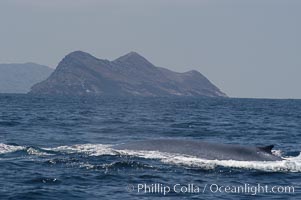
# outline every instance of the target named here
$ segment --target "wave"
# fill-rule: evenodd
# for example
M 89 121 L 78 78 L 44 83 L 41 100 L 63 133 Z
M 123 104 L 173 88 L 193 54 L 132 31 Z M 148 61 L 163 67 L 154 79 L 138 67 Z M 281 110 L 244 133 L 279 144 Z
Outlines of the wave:
M 146 159 L 155 159 L 167 164 L 171 164 L 204 169 L 214 169 L 217 167 L 238 168 L 240 169 L 257 170 L 269 172 L 301 172 L 301 155 L 294 157 L 281 157 L 285 160 L 279 161 L 246 161 L 224 160 L 208 160 L 190 156 L 178 154 L 174 154 L 156 151 L 144 151 L 122 150 L 116 150 L 112 148 L 112 145 L 100 144 L 83 144 L 68 146 L 62 146 L 51 148 L 41 148 L 25 147 L 12 145 L 0 144 L 0 154 L 6 153 L 10 153 L 15 151 L 24 150 L 29 154 L 33 155 L 42 156 L 52 155 L 57 152 L 57 153 L 72 154 L 79 154 L 77 153 L 85 154 L 88 156 L 101 156 L 105 155 L 120 156 L 125 156 L 138 157 Z M 280 155 L 280 151 L 275 151 L 276 154 Z
M 112 146 L 113 145 L 97 144 L 77 144 L 79 145 L 66 146 L 62 146 L 51 148 L 42 148 L 49 151 L 59 152 L 70 153 L 83 153 L 88 154 L 91 156 L 111 155 L 116 155 L 117 152 L 111 148 Z
M 26 147 L 15 145 L 11 145 L 0 143 L 0 154 L 12 153 L 13 152 L 17 151 L 24 150 Z
M 25 151 L 30 155 L 36 155 L 41 156 L 46 155 L 44 156 L 50 155 L 54 155 L 50 153 L 49 153 L 43 149 L 42 149 L 35 147 L 30 147 L 16 145 L 12 145 L 0 143 L 0 154 L 4 154 L 11 153 L 19 151 Z

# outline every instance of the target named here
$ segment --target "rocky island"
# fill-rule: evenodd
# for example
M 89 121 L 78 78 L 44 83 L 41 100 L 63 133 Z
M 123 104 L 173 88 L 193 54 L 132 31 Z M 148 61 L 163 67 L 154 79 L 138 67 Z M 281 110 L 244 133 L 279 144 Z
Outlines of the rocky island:
M 97 58 L 85 52 L 80 51 L 76 51 L 66 55 L 58 65 L 55 71 L 45 80 L 34 85 L 31 89 L 30 94 L 63 95 L 86 95 L 133 96 L 197 96 L 220 97 L 226 97 L 226 94 L 224 93 L 214 85 L 204 76 L 199 72 L 194 70 L 182 73 L 175 72 L 164 68 L 155 66 L 142 56 L 135 52 L 131 52 L 112 61 Z

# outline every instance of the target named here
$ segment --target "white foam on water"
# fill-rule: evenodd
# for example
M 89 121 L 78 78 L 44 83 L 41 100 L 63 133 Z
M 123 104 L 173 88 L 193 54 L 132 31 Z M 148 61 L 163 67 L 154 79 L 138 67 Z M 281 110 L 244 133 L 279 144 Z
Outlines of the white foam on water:
M 30 147 L 26 150 L 27 152 L 27 153 L 31 155 L 44 156 L 49 156 L 54 154 L 52 154 L 40 151 L 37 149 Z
M 92 156 L 111 155 L 116 155 L 116 151 L 110 148 L 113 145 L 95 144 L 77 144 L 79 145 L 65 146 L 61 146 L 53 148 L 44 148 L 42 149 L 48 150 L 61 152 L 70 153 L 84 153 L 88 154 Z
M 283 155 L 283 152 L 280 150 L 273 150 L 271 151 L 273 155 L 280 157 L 284 156 Z
M 296 157 L 292 157 L 282 158 L 285 160 L 277 161 L 247 161 L 225 160 L 209 160 L 178 154 L 172 154 L 163 152 L 155 151 L 145 151 L 123 150 L 116 150 L 110 147 L 113 145 L 94 144 L 80 144 L 82 145 L 64 146 L 53 148 L 51 150 L 61 151 L 73 153 L 84 153 L 88 154 L 92 156 L 111 155 L 122 155 L 139 157 L 147 159 L 157 159 L 164 163 L 180 165 L 194 167 L 198 167 L 204 169 L 213 169 L 219 166 L 232 168 L 251 169 L 273 172 L 301 172 L 301 154 Z M 280 156 L 282 152 L 277 150 L 272 153 Z
M 26 147 L 21 146 L 9 145 L 1 143 L 0 144 L 0 154 L 12 153 L 13 152 L 21 150 L 24 150 Z
M 284 160 L 278 161 L 247 161 L 225 160 L 208 160 L 190 156 L 178 154 L 172 154 L 163 152 L 155 151 L 145 151 L 123 150 L 116 150 L 112 148 L 112 145 L 98 144 L 77 144 L 79 145 L 65 146 L 61 146 L 53 148 L 44 148 L 42 149 L 47 150 L 59 152 L 63 152 L 68 154 L 77 153 L 84 153 L 90 156 L 115 155 L 119 155 L 139 157 L 147 159 L 157 159 L 164 163 L 170 164 L 181 165 L 191 167 L 195 167 L 203 169 L 213 169 L 219 166 L 231 168 L 235 168 L 266 171 L 273 172 L 301 172 L 301 155 L 294 157 L 283 157 Z M 17 146 L 2 144 L 0 142 L 0 154 L 3 154 L 26 149 L 26 147 L 21 146 Z M 26 151 L 30 154 L 39 155 L 51 155 L 51 154 L 40 152 L 30 148 Z M 274 151 L 273 153 L 277 155 L 281 155 L 281 151 Z
M 285 160 L 279 161 L 247 161 L 225 160 L 210 160 L 193 157 L 184 155 L 174 154 L 170 154 L 162 152 L 152 151 L 127 151 L 123 150 L 121 153 L 129 155 L 141 157 L 149 159 L 160 159 L 164 163 L 168 163 L 193 167 L 199 167 L 203 169 L 213 169 L 219 166 L 233 168 L 250 169 L 273 172 L 301 172 L 301 155 L 297 156 L 298 157 L 282 158 Z

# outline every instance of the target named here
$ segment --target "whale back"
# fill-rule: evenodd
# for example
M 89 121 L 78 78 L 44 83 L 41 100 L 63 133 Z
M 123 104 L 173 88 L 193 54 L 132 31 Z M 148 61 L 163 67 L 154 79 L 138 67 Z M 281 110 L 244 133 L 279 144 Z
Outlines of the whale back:
M 273 147 L 273 145 L 263 147 L 247 146 L 231 144 L 222 144 L 199 141 L 176 140 L 170 139 L 157 139 L 159 140 L 136 141 L 125 144 L 117 145 L 113 147 L 114 149 L 125 150 L 148 151 L 156 151 L 177 154 L 185 155 L 211 160 L 226 160 L 249 161 L 269 161 L 282 160 L 280 157 L 273 155 L 271 151 Z

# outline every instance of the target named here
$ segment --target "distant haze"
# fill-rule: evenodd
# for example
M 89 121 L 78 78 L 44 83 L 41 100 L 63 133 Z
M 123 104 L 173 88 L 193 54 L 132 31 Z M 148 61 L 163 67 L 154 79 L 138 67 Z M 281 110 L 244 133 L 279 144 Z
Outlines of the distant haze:
M 48 78 L 53 71 L 54 70 L 46 66 L 40 65 L 33 63 L 24 63 L 22 64 L 0 64 L 0 93 L 25 93 L 29 92 L 31 87 L 35 84 L 44 80 Z
M 54 68 L 65 55 L 75 50 L 80 50 L 88 52 L 100 58 L 108 58 L 112 60 L 131 51 L 136 51 L 144 56 L 157 66 L 168 67 L 172 70 L 181 72 L 195 69 L 201 72 L 213 82 L 223 91 L 230 96 L 235 97 L 274 98 L 301 98 L 300 84 L 301 62 L 300 56 L 301 48 L 301 1 L 281 0 L 229 0 L 225 1 L 209 0 L 103 0 L 0 0 L 0 63 L 34 62 L 49 66 Z

